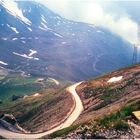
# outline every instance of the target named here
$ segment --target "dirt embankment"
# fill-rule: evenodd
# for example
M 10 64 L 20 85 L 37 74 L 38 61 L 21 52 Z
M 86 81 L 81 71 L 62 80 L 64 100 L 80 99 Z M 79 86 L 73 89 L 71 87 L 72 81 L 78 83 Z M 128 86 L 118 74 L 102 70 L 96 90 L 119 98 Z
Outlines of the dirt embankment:
M 18 100 L 14 102 L 13 102 L 7 106 L 4 106 L 0 108 L 0 112 L 2 112 L 8 114 L 13 114 L 20 125 L 21 127 L 30 132 L 35 133 L 43 132 L 51 129 L 57 126 L 63 122 L 68 114 L 71 113 L 74 106 L 74 102 L 73 98 L 71 94 L 64 90 L 61 90 L 63 91 L 52 93 L 45 93 L 45 91 L 38 96 L 30 96 L 24 99 Z
M 53 99 L 50 100 L 46 103 L 38 107 L 38 108 L 35 114 L 27 120 L 25 122 L 21 123 L 23 127 L 24 128 L 32 132 L 43 132 L 51 129 L 62 123 L 67 115 L 67 114 L 71 112 L 71 108 L 73 108 L 74 100 L 73 102 L 72 96 L 68 93 L 64 92 L 64 93 L 54 96 Z M 28 114 L 27 115 L 21 117 L 28 118 Z
M 138 65 L 136 66 L 109 73 L 101 77 L 91 80 L 84 82 L 78 87 L 77 88 L 76 90 L 83 102 L 84 107 L 84 111 L 80 116 L 76 122 L 77 123 L 81 123 L 86 122 L 92 119 L 96 119 L 100 117 L 102 117 L 118 110 L 122 107 L 127 103 L 138 99 L 140 98 L 140 65 Z M 122 80 L 119 81 L 115 83 L 110 83 L 106 82 L 111 78 L 114 77 L 118 77 L 116 76 L 123 76 Z
M 65 134 L 61 137 L 64 138 L 81 139 L 81 138 L 85 139 L 106 138 L 128 138 L 140 138 L 139 127 L 140 129 L 140 124 L 134 116 L 132 112 L 140 110 L 140 64 L 135 66 L 134 66 L 123 69 L 109 73 L 98 78 L 89 80 L 84 82 L 76 88 L 76 90 L 82 101 L 84 106 L 84 110 L 77 120 L 76 120 L 75 124 L 81 124 L 77 129 L 73 130 L 66 135 Z M 112 77 L 116 77 L 114 79 L 118 77 L 123 77 L 119 80 L 114 82 L 108 82 Z

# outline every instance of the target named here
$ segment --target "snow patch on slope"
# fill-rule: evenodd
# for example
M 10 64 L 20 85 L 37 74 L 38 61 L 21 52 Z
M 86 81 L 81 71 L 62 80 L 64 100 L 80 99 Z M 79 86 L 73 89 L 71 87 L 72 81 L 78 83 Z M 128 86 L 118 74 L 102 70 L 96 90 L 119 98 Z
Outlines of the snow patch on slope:
M 46 30 L 47 28 L 47 27 L 42 21 L 41 24 Z
M 23 15 L 22 10 L 18 8 L 18 6 L 16 2 L 11 0 L 3 0 L 2 2 L 1 0 L 1 4 L 4 5 L 2 6 L 6 8 L 8 13 L 9 13 L 23 22 L 29 25 L 31 25 L 31 21 L 25 17 Z
M 57 33 L 54 33 L 54 35 L 58 36 L 58 37 L 62 38 L 64 37 Z
M 1 39 L 6 41 L 8 39 L 6 37 L 2 37 Z
M 66 44 L 68 42 L 61 42 L 61 44 Z
M 24 37 L 19 38 L 22 39 L 22 40 L 27 38 Z
M 29 27 L 27 27 L 30 32 L 32 32 L 32 29 Z
M 28 56 L 30 56 L 28 57 L 32 56 L 37 53 L 37 51 L 30 49 L 30 52 Z
M 16 33 L 19 33 L 16 28 L 11 26 L 8 24 L 6 25 Z
M 39 29 L 47 31 L 46 30 L 46 29 L 40 26 L 39 25 Z
M 12 38 L 13 41 L 17 40 L 19 38 Z
M 45 19 L 44 15 L 41 15 L 41 18 L 43 22 L 47 23 L 46 19 Z
M 34 38 L 37 40 L 40 38 L 36 37 Z
M 117 77 L 113 77 L 111 78 L 106 82 L 110 83 L 117 82 L 121 80 L 122 80 L 123 76 L 119 76 Z
M 53 31 L 51 31 L 54 35 L 58 37 L 63 38 L 63 36 Z
M 40 59 L 32 56 L 38 52 L 34 50 L 29 49 L 31 50 L 28 50 L 31 52 L 27 55 L 28 54 L 21 54 L 14 52 L 12 53 L 18 56 L 19 56 L 29 59 L 38 60 Z
M 98 33 L 105 33 L 99 30 L 95 31 Z
M 20 41 L 24 44 L 27 42 L 25 41 Z
M 2 61 L 0 61 L 0 64 L 4 65 L 8 65 L 8 64 Z

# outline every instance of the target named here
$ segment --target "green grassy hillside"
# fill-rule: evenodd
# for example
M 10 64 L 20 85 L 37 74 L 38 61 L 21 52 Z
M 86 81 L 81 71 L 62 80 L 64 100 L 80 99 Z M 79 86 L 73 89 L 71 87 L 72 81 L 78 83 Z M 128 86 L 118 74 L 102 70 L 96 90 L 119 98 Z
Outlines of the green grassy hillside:
M 0 98 L 1 102 L 0 107 L 0 114 L 4 114 L 5 113 L 9 114 L 13 114 L 16 118 L 19 124 L 25 129 L 29 131 L 36 132 L 41 132 L 50 129 L 53 125 L 57 125 L 62 122 L 66 115 L 70 110 L 72 105 L 73 105 L 73 100 L 69 94 L 64 90 L 70 83 L 71 82 L 63 81 L 59 81 L 59 82 L 58 86 L 51 78 L 44 78 L 40 77 L 28 76 L 21 75 L 21 73 L 8 73 L 0 82 Z M 13 95 L 17 97 L 20 97 L 15 100 L 12 100 Z M 59 123 L 57 122 L 59 119 Z

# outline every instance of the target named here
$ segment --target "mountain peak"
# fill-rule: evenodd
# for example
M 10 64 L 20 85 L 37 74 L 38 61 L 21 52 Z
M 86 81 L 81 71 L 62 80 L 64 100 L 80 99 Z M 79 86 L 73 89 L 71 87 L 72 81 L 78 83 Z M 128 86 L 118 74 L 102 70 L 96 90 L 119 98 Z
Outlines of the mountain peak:
M 1 0 L 0 3 L 7 11 L 7 12 L 20 20 L 25 23 L 29 25 L 31 25 L 31 21 L 24 16 L 21 9 L 20 10 L 16 1 L 9 0 L 11 1 L 3 0 Z

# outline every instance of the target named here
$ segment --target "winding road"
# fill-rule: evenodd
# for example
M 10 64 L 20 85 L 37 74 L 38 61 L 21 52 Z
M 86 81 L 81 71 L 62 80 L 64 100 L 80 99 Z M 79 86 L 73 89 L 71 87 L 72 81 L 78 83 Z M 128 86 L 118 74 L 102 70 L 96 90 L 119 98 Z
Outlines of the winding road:
M 2 127 L 0 127 L 0 135 L 6 138 L 40 138 L 44 136 L 52 133 L 61 129 L 68 127 L 76 120 L 83 110 L 83 105 L 80 99 L 80 98 L 76 92 L 76 90 L 75 90 L 77 86 L 81 84 L 83 82 L 78 82 L 80 83 L 77 83 L 67 88 L 67 90 L 73 97 L 75 101 L 75 107 L 72 113 L 68 116 L 67 117 L 67 118 L 63 123 L 56 127 L 48 131 L 40 133 L 34 134 L 26 134 L 13 132 L 6 129 Z

